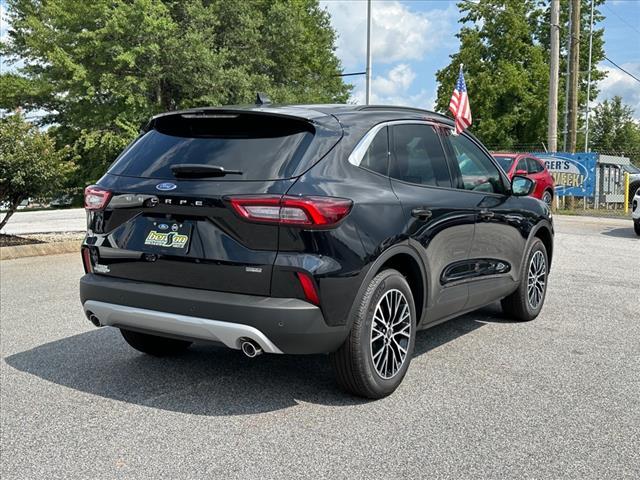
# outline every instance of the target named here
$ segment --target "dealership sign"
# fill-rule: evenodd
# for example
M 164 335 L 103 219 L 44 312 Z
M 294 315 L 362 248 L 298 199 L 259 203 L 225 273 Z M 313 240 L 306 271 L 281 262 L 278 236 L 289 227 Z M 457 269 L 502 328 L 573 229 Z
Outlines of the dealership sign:
M 590 197 L 595 196 L 595 173 L 598 154 L 594 153 L 569 153 L 559 152 L 557 153 L 536 153 L 535 155 L 543 161 L 553 178 L 555 183 L 555 188 L 557 196 L 567 196 Z

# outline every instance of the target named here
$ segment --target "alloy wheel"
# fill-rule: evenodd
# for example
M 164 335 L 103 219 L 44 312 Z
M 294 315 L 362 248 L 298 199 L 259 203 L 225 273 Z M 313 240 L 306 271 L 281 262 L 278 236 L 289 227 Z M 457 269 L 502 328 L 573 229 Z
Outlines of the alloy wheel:
M 391 289 L 386 292 L 377 303 L 371 325 L 370 339 L 371 357 L 374 367 L 379 376 L 386 379 L 393 378 L 400 370 L 406 361 L 411 335 L 411 314 L 408 301 L 403 293 L 397 289 Z
M 532 257 L 529 265 L 528 276 L 528 301 L 531 308 L 537 309 L 543 298 L 545 290 L 547 269 L 546 266 L 546 260 L 542 251 L 537 250 Z

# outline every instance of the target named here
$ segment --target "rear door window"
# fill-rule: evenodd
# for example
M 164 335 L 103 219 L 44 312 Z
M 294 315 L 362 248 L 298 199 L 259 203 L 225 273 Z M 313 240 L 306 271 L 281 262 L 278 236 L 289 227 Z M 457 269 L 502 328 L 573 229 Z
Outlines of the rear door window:
M 528 172 L 531 174 L 539 173 L 543 172 L 544 168 L 541 164 L 541 163 L 536 160 L 532 158 L 527 158 Z
M 392 155 L 390 167 L 390 176 L 401 181 L 423 185 L 445 187 L 452 187 L 451 178 L 446 159 L 439 137 L 434 128 L 429 125 L 419 124 L 402 124 L 391 127 L 392 149 Z
M 532 172 L 528 170 L 527 159 L 525 158 L 521 158 L 518 162 L 515 172 L 522 172 L 519 174 L 525 174 L 530 173 Z
M 173 165 L 190 164 L 220 166 L 228 170 L 239 170 L 243 174 L 215 178 L 215 180 L 272 180 L 292 177 L 314 137 L 313 127 L 307 122 L 272 116 L 238 114 L 234 115 L 218 115 L 201 118 L 186 118 L 182 115 L 173 115 L 157 119 L 153 129 L 144 134 L 119 157 L 109 170 L 111 174 L 135 177 L 166 179 L 174 179 L 171 169 Z

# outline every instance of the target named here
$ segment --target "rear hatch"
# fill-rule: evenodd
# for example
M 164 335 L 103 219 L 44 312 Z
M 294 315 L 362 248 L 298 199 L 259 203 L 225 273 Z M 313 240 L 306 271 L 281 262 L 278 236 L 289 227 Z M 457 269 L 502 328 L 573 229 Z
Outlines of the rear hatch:
M 139 281 L 212 290 L 261 295 L 270 295 L 272 267 L 277 253 L 279 228 L 277 224 L 248 222 L 231 207 L 230 196 L 255 195 L 276 200 L 287 192 L 297 177 L 322 158 L 342 137 L 342 128 L 333 117 L 302 109 L 293 117 L 291 110 L 282 115 L 279 109 L 231 110 L 208 109 L 163 115 L 152 120 L 144 133 L 123 152 L 96 186 L 108 191 L 110 197 L 106 207 L 89 211 L 89 230 L 87 241 L 95 264 L 94 273 Z

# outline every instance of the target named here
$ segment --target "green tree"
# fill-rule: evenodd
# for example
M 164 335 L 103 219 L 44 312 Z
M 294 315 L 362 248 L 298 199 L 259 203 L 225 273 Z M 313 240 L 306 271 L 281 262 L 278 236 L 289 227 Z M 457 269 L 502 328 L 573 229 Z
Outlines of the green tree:
M 28 110 L 43 110 L 47 113 L 40 123 L 52 125 L 50 132 L 60 144 L 71 144 L 81 159 L 80 181 L 95 180 L 123 147 L 136 135 L 142 123 L 157 112 L 198 106 L 248 103 L 254 101 L 256 91 L 266 91 L 274 102 L 345 102 L 351 89 L 338 75 L 342 69 L 334 52 L 335 34 L 330 26 L 328 13 L 320 8 L 317 0 L 256 0 L 248 2 L 231 2 L 223 0 L 62 0 L 8 0 L 10 39 L 2 48 L 4 54 L 25 64 L 18 71 L 0 76 L 0 108 L 10 109 L 20 106 Z
M 0 230 L 4 227 L 21 202 L 28 197 L 44 197 L 58 193 L 70 173 L 74 170 L 75 166 L 70 157 L 70 148 L 57 149 L 52 138 L 25 120 L 19 112 L 0 119 L 0 203 L 8 203 L 8 209 L 0 223 Z
M 631 107 L 622 103 L 621 97 L 616 96 L 609 100 L 605 100 L 594 109 L 593 116 L 590 126 L 590 142 L 592 151 L 629 156 L 635 164 L 640 166 L 640 125 L 633 118 L 634 111 Z
M 550 39 L 549 29 L 550 13 L 549 2 L 545 0 L 480 0 L 476 2 L 462 2 L 457 5 L 463 13 L 462 27 L 457 36 L 460 40 L 460 51 L 452 56 L 451 63 L 437 73 L 438 91 L 437 110 L 446 113 L 460 63 L 465 63 L 465 73 L 474 120 L 473 130 L 489 145 L 505 148 L 542 148 L 546 137 Z M 590 0 L 581 0 L 580 76 L 579 93 L 579 111 L 583 112 L 586 105 L 588 53 L 590 16 Z M 562 135 L 566 78 L 567 44 L 569 32 L 569 1 L 562 1 L 560 5 L 560 34 L 559 131 Z M 590 98 L 593 102 L 598 95 L 597 83 L 605 74 L 597 69 L 598 63 L 604 59 L 603 30 L 596 27 L 603 18 L 598 8 L 605 0 L 595 0 Z M 585 137 L 580 132 L 577 144 L 582 145 Z M 579 126 L 585 117 L 579 113 Z
M 457 35 L 460 40 L 460 51 L 451 56 L 451 64 L 436 73 L 438 83 L 437 110 L 446 112 L 459 70 L 459 64 L 463 62 L 473 118 L 473 130 L 486 144 L 507 147 L 517 144 L 538 142 L 545 129 L 545 118 L 548 83 L 548 68 L 544 56 L 544 50 L 535 37 L 535 20 L 529 15 L 535 8 L 535 0 L 481 0 L 477 2 L 462 2 L 457 4 L 464 15 L 461 20 L 463 26 Z

